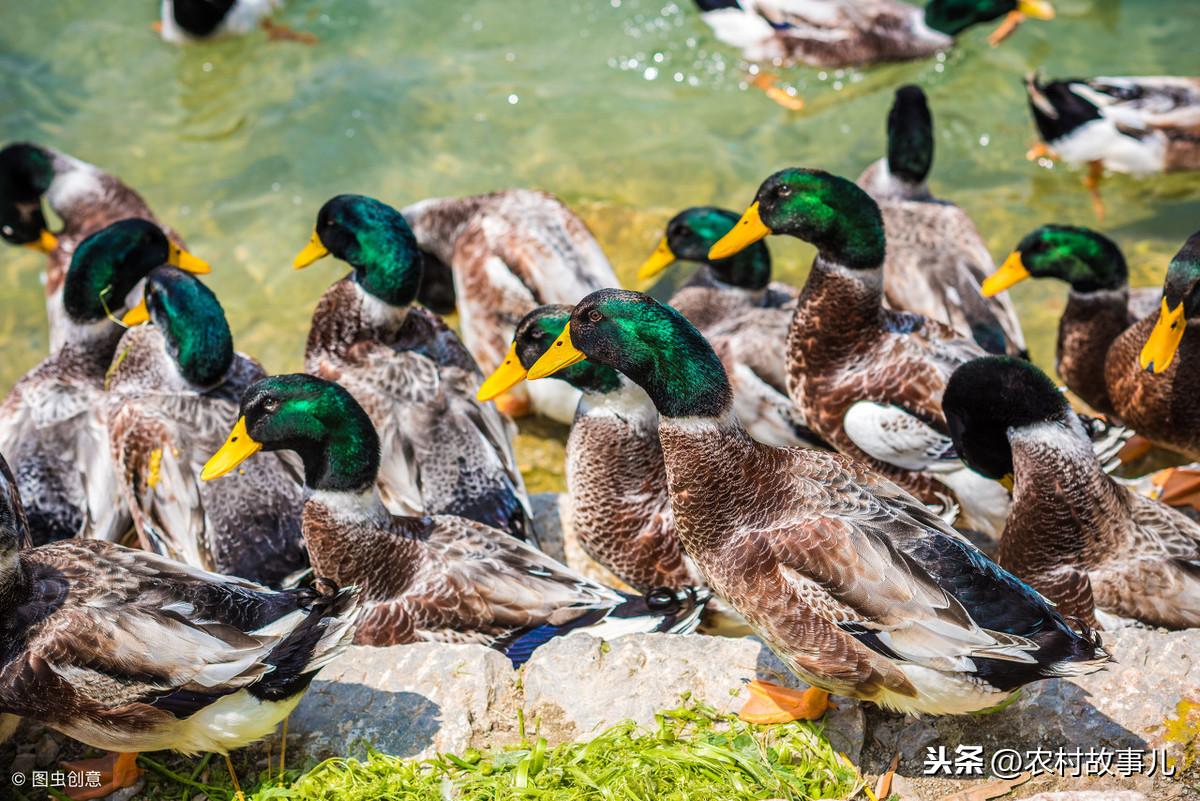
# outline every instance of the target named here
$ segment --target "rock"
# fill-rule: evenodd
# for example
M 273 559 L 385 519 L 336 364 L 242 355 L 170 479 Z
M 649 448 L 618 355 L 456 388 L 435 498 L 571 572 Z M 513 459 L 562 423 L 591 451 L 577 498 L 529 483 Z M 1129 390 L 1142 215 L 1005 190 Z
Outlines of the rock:
M 36 767 L 36 759 L 34 753 L 18 753 L 12 760 L 9 767 L 9 772 L 14 775 L 19 773 L 28 779 Z
M 1030 797 L 1025 801 L 1147 801 L 1147 797 L 1142 793 L 1134 791 L 1065 791 L 1042 793 Z
M 47 768 L 54 764 L 60 752 L 60 745 L 54 737 L 47 733 L 40 740 L 34 753 L 37 767 L 42 768 Z

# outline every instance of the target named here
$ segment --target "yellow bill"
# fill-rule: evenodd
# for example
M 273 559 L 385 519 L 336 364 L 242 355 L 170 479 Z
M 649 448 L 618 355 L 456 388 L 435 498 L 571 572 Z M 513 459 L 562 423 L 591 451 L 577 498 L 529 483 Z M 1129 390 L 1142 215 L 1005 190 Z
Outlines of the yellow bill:
M 762 222 L 759 212 L 759 204 L 756 200 L 746 210 L 740 219 L 729 232 L 711 247 L 708 255 L 710 259 L 723 259 L 731 256 L 771 234 L 771 230 Z
M 1045 0 L 1019 0 L 1017 6 L 1018 11 L 1028 17 L 1045 20 L 1049 20 L 1055 18 L 1056 14 L 1055 10 L 1051 4 Z
M 586 359 L 586 355 L 572 344 L 568 323 L 546 353 L 542 355 L 528 371 L 527 378 L 531 380 L 543 378 Z
M 42 229 L 38 240 L 32 242 L 24 243 L 24 246 L 47 254 L 51 253 L 57 248 L 58 242 L 57 237 L 47 229 Z
M 126 312 L 121 319 L 121 323 L 129 328 L 147 322 L 150 318 L 147 305 L 144 298 L 137 305 Z
M 330 251 L 323 244 L 315 229 L 309 242 L 295 258 L 293 262 L 294 269 L 302 269 L 323 258 L 329 255 Z
M 262 448 L 262 444 L 254 440 L 248 435 L 244 416 L 240 417 L 223 446 L 207 462 L 201 474 L 202 480 L 211 480 L 225 475 L 231 471 Z
M 1023 263 L 1020 252 L 1014 250 L 1006 259 L 998 270 L 986 278 L 982 285 L 981 290 L 984 297 L 992 297 L 1006 290 L 1029 277 L 1030 273 Z
M 172 242 L 169 246 L 168 255 L 168 263 L 184 271 L 195 274 L 207 274 L 211 272 L 211 267 L 207 262 L 193 255 Z
M 1139 360 L 1142 367 L 1157 374 L 1165 371 L 1175 356 L 1188 324 L 1184 318 L 1184 305 L 1182 300 L 1174 310 L 1170 309 L 1165 298 L 1163 298 L 1159 316 L 1152 333 L 1142 349 Z
M 501 365 L 487 377 L 477 392 L 477 399 L 484 402 L 492 400 L 510 389 L 525 379 L 527 372 L 520 362 L 516 352 L 516 346 L 515 341 L 509 348 Z
M 667 238 L 663 237 L 653 253 L 640 267 L 637 276 L 640 281 L 645 281 L 659 274 L 675 261 L 676 257 L 669 246 Z

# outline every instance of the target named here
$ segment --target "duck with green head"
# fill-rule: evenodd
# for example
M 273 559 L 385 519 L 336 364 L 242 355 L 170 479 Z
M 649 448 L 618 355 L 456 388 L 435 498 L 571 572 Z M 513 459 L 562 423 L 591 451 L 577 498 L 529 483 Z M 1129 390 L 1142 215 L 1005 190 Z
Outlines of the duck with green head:
M 183 241 L 170 229 L 160 224 L 141 197 L 117 178 L 95 166 L 51 148 L 29 143 L 13 143 L 0 150 L 0 237 L 10 244 L 30 247 L 47 255 L 45 286 L 52 353 L 67 339 L 70 319 L 63 310 L 62 290 L 72 255 L 85 238 L 114 222 L 125 219 L 142 219 L 157 223 L 177 253 L 175 259 L 185 266 L 201 272 L 205 263 L 187 253 Z M 51 232 L 43 210 L 42 199 L 64 223 L 60 232 Z
M 1105 357 L 1105 378 L 1108 394 L 1115 411 L 1122 421 L 1156 444 L 1196 460 L 1200 458 L 1200 232 L 1189 238 L 1171 261 L 1163 285 L 1158 315 L 1151 314 L 1128 328 L 1116 340 Z
M 977 344 L 940 322 L 883 307 L 883 266 L 886 249 L 883 221 L 877 203 L 853 182 L 818 170 L 791 168 L 772 175 L 761 185 L 755 200 L 733 229 L 713 247 L 710 256 L 723 259 L 773 233 L 794 236 L 816 246 L 817 254 L 791 322 L 786 351 L 789 393 L 813 431 L 839 451 L 865 462 L 927 503 L 960 507 L 962 525 L 996 536 L 1003 525 L 1008 499 L 1003 488 L 966 468 L 954 451 L 940 404 L 946 381 L 956 367 L 985 353 Z
M 804 445 L 824 447 L 787 396 L 785 362 L 782 352 L 798 291 L 785 284 L 771 281 L 771 257 L 764 243 L 759 242 L 728 258 L 713 260 L 707 255 L 712 246 L 732 229 L 738 218 L 734 212 L 712 207 L 695 207 L 684 210 L 669 221 L 664 238 L 639 271 L 638 278 L 645 282 L 679 260 L 699 263 L 700 269 L 670 298 L 670 305 L 680 311 L 710 339 L 725 365 L 733 384 L 738 415 L 752 435 L 764 442 L 781 446 Z
M 279 454 L 250 463 L 219 489 L 199 480 L 205 461 L 222 443 L 230 420 L 235 420 L 242 391 L 266 374 L 255 360 L 234 351 L 232 336 L 220 303 L 210 289 L 189 274 L 172 267 L 158 267 L 147 276 L 142 302 L 127 313 L 122 321 L 131 327 L 120 340 L 107 380 L 108 432 L 124 497 L 143 548 L 204 570 L 245 578 L 269 586 L 281 586 L 290 575 L 308 566 L 300 530 L 305 488 L 298 468 Z
M 932 196 L 926 180 L 933 163 L 934 139 L 932 118 L 924 91 L 914 84 L 898 88 L 887 121 L 887 155 L 871 165 L 856 182 L 879 203 L 887 239 L 883 276 L 884 301 L 889 307 L 918 314 L 943 323 L 974 339 L 986 352 L 1025 356 L 1025 342 L 1019 320 L 1007 294 L 984 297 L 980 287 L 996 266 L 972 219 L 956 204 Z
M 535 537 L 524 487 L 512 448 L 513 425 L 494 409 L 473 397 L 483 376 L 455 333 L 436 315 L 414 304 L 421 281 L 421 254 L 411 229 L 397 209 L 361 195 L 338 195 L 321 206 L 311 241 L 295 259 L 294 267 L 301 269 L 328 255 L 348 263 L 353 271 L 326 290 L 314 312 L 305 355 L 305 369 L 311 374 L 340 382 L 366 410 L 382 438 L 383 460 L 378 474 L 382 496 L 389 509 L 396 514 L 456 514 L 501 528 L 524 540 Z
M 116 540 L 130 527 L 128 513 L 117 501 L 117 476 L 110 460 L 104 406 L 105 377 L 123 332 L 115 317 L 137 303 L 144 278 L 156 267 L 172 262 L 207 271 L 207 265 L 194 259 L 185 261 L 155 222 L 130 218 L 113 224 L 84 239 L 75 249 L 58 295 L 65 316 L 58 348 L 17 382 L 0 406 L 0 452 L 7 452 L 17 466 L 17 477 L 38 542 L 80 536 Z
M 944 396 L 944 405 L 957 450 L 974 469 L 993 479 L 1012 478 L 1014 503 L 1000 542 L 998 562 L 1054 602 L 1059 612 L 1094 626 L 1099 619 L 1106 628 L 1133 620 L 1156 627 L 1182 628 L 1200 626 L 1200 525 L 1182 513 L 1117 483 L 1105 473 L 1093 452 L 1087 433 L 1054 383 L 1031 363 L 1008 358 L 989 357 L 968 363 L 954 372 Z
M 675 534 L 658 431 L 658 415 L 645 391 L 611 368 L 585 360 L 557 372 L 554 377 L 578 389 L 582 397 L 566 444 L 566 479 L 570 505 L 570 527 L 585 552 L 622 581 L 642 593 L 663 586 L 675 589 L 703 585 L 703 579 L 687 559 Z M 517 385 L 560 334 L 570 317 L 571 306 L 547 305 L 530 312 L 517 325 L 515 338 L 503 363 L 482 385 L 477 396 L 486 402 Z
M 105 757 L 62 765 L 71 774 L 72 798 L 106 798 L 139 782 L 138 751 L 173 750 L 192 755 L 203 752 L 226 754 L 271 734 L 298 703 L 319 670 L 337 658 L 350 642 L 357 611 L 356 591 L 321 582 L 314 587 L 275 592 L 251 582 L 198 570 L 155 554 L 102 541 L 74 539 L 31 548 L 23 542 L 21 505 L 5 461 L 0 455 L 0 621 L 0 656 L 6 668 L 0 676 L 0 714 L 26 717 L 92 747 L 111 752 Z
M 1039 595 L 991 562 L 916 499 L 890 481 L 849 457 L 801 448 L 777 448 L 754 441 L 733 414 L 732 389 L 720 361 L 701 334 L 680 313 L 642 294 L 604 289 L 581 300 L 559 338 L 529 370 L 529 379 L 541 378 L 585 359 L 616 369 L 645 390 L 660 414 L 659 433 L 679 540 L 717 595 L 731 604 L 798 676 L 826 691 L 869 700 L 891 709 L 936 714 L 966 713 L 994 706 L 1023 684 L 1042 678 L 1096 670 L 1108 657 L 1089 631 L 1076 632 Z
M 1045 0 L 928 0 L 923 7 L 894 0 L 857 0 L 853 3 L 830 3 L 823 0 L 695 0 L 705 20 L 720 41 L 740 49 L 745 60 L 757 62 L 799 62 L 826 67 L 842 67 L 925 58 L 952 48 L 955 38 L 971 27 L 1003 18 L 1001 25 L 988 37 L 994 46 L 1012 33 L 1024 18 L 1053 19 L 1055 9 Z
M 387 511 L 376 485 L 382 444 L 368 414 L 343 387 L 312 375 L 271 376 L 248 387 L 242 396 L 239 417 L 224 446 L 209 460 L 202 477 L 212 480 L 228 474 L 259 452 L 292 451 L 300 457 L 310 493 L 303 515 L 304 535 L 316 576 L 358 587 L 365 606 L 355 642 L 380 646 L 421 641 L 478 642 L 499 649 L 519 664 L 542 642 L 581 629 L 605 638 L 640 631 L 689 631 L 695 627 L 702 606 L 694 592 L 659 592 L 643 597 L 626 596 L 592 582 L 499 529 L 457 515 L 397 516 Z
M 1118 336 L 1137 321 L 1153 313 L 1158 306 L 1162 291 L 1157 288 L 1129 289 L 1127 264 L 1119 246 L 1106 236 L 1088 228 L 1054 224 L 1042 226 L 1025 236 L 997 271 L 983 283 L 984 295 L 993 296 L 1028 278 L 1056 278 L 1070 285 L 1067 302 L 1059 322 L 1056 350 L 1056 371 L 1069 389 L 1096 411 L 1108 415 L 1116 414 L 1109 397 L 1104 373 L 1106 354 Z

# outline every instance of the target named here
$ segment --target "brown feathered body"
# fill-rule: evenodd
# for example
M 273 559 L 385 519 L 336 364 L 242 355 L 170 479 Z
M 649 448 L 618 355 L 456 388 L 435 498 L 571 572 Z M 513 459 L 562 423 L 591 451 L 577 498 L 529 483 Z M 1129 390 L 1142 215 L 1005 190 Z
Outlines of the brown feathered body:
M 1059 323 L 1056 345 L 1056 369 L 1059 376 L 1070 390 L 1097 412 L 1111 416 L 1117 413 L 1109 398 L 1105 375 L 1105 363 L 1109 348 L 1124 331 L 1139 320 L 1155 312 L 1161 295 L 1161 288 L 1124 289 L 1083 292 L 1071 290 Z

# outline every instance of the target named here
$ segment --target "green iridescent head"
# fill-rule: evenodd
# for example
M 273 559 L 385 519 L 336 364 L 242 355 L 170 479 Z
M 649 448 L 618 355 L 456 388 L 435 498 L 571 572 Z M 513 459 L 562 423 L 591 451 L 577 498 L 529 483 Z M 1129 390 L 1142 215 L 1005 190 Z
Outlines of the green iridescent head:
M 1200 231 L 1189 238 L 1171 261 L 1163 284 L 1163 298 L 1169 308 L 1176 308 L 1182 302 L 1185 319 L 1195 319 L 1200 317 Z
M 1084 227 L 1060 225 L 1045 225 L 1026 235 L 1016 247 L 1021 263 L 1032 277 L 1048 277 L 1060 279 L 1070 284 L 1075 291 L 1084 293 L 1102 290 L 1116 290 L 1127 286 L 1128 268 L 1120 248 L 1109 238 L 1093 230 Z
M 719 417 L 730 409 L 732 393 L 724 368 L 710 345 L 694 326 L 674 309 L 638 292 L 606 288 L 588 295 L 574 307 L 567 327 L 529 372 L 530 379 L 551 374 L 583 358 L 616 369 L 645 390 L 662 416 L 669 417 Z
M 311 242 L 295 259 L 294 266 L 299 269 L 307 266 L 323 256 L 330 254 L 354 267 L 354 280 L 370 295 L 394 307 L 406 307 L 415 300 L 421 283 L 422 259 L 415 236 L 399 211 L 377 200 L 359 195 L 339 195 L 326 202 L 319 212 Z
M 54 178 L 53 155 L 46 150 L 30 143 L 13 143 L 0 150 L 0 236 L 10 244 L 36 246 L 48 228 L 41 204 L 41 198 L 49 188 Z
M 909 183 L 920 184 L 924 182 L 932 166 L 934 150 L 933 122 L 925 94 L 919 86 L 907 85 L 897 89 L 887 120 L 887 157 L 888 169 L 891 174 Z
M 644 280 L 660 272 L 676 260 L 697 262 L 703 265 L 712 279 L 734 287 L 754 290 L 765 289 L 771 281 L 771 257 L 765 243 L 757 242 L 729 258 L 716 260 L 710 259 L 708 253 L 712 246 L 733 228 L 739 218 L 735 212 L 715 207 L 694 207 L 683 210 L 669 221 L 664 238 L 656 250 L 639 271 L 639 278 Z
M 234 356 L 232 335 L 221 305 L 212 291 L 192 275 L 173 267 L 160 267 L 151 271 L 147 278 L 144 293 L 145 308 L 149 318 L 162 333 L 169 353 L 183 375 L 190 383 L 199 387 L 210 387 L 222 380 L 232 364 Z
M 211 472 L 206 468 L 206 479 L 223 474 L 259 449 L 296 451 L 304 463 L 307 487 L 318 490 L 362 492 L 374 486 L 380 462 L 380 446 L 378 436 L 367 414 L 348 392 L 337 384 L 304 373 L 267 377 L 248 387 L 241 398 L 241 419 L 224 447 L 209 463 L 211 468 L 224 454 L 227 461 Z
M 1054 9 L 1047 0 L 929 0 L 924 9 L 924 20 L 929 27 L 950 36 L 954 36 L 975 25 L 997 19 L 1015 11 L 1019 11 L 1026 16 L 1042 19 L 1053 19 Z
M 545 305 L 532 310 L 521 320 L 516 329 L 514 339 L 518 359 L 526 371 L 547 351 L 569 321 L 573 307 L 566 305 Z M 553 376 L 584 392 L 595 393 L 605 393 L 619 389 L 621 384 L 618 374 L 612 368 L 585 360 L 560 370 Z
M 158 226 L 143 219 L 127 219 L 115 223 L 89 236 L 78 245 L 72 257 L 63 285 L 63 303 L 69 318 L 78 323 L 91 323 L 120 312 L 138 300 L 129 296 L 136 286 L 155 268 L 168 263 L 171 257 L 169 241 Z

